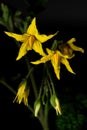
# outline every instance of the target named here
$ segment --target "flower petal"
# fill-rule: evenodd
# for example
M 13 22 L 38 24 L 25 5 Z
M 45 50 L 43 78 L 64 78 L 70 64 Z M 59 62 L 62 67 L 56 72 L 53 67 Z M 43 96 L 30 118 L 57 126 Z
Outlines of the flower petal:
M 36 64 L 45 63 L 50 60 L 52 59 L 50 58 L 54 55 L 52 54 L 48 55 L 47 55 L 41 58 L 41 59 L 34 62 L 30 62 L 33 64 Z
M 77 46 L 72 43 L 76 41 L 76 39 L 74 38 L 72 38 L 68 41 L 67 42 L 68 44 L 71 48 L 72 49 L 75 51 L 79 51 L 83 53 L 84 53 L 84 49 Z
M 59 100 L 57 97 L 55 100 L 56 107 L 55 105 L 56 112 L 57 116 L 59 113 L 61 115 L 62 114 L 60 105 Z
M 24 95 L 24 93 L 26 86 L 27 83 L 26 80 L 23 80 L 19 85 L 18 91 L 14 100 L 13 101 L 14 103 L 15 101 L 20 104 L 22 102 Z
M 10 37 L 14 38 L 18 41 L 21 41 L 21 43 L 24 39 L 23 35 L 15 34 L 17 33 L 7 32 L 5 30 L 5 34 L 6 34 Z
M 60 80 L 60 56 L 57 52 L 56 55 L 55 53 L 53 57 L 52 55 L 51 62 L 54 69 L 54 71 L 58 79 Z
M 74 74 L 75 74 L 75 73 L 70 66 L 70 65 L 67 59 L 65 58 L 61 58 L 61 63 L 65 65 L 68 71 Z
M 35 34 L 35 36 L 41 43 L 45 42 L 53 37 L 59 33 L 57 32 L 54 34 L 48 35 L 48 36 L 44 34 L 41 34 L 41 35 L 38 33 Z
M 33 50 L 43 56 L 45 56 L 46 55 L 42 47 L 42 44 L 38 41 L 36 40 L 33 45 Z
M 55 51 L 51 50 L 47 48 L 46 49 L 46 50 L 48 54 L 52 54 L 53 53 L 54 55 Z
M 26 56 L 27 51 L 32 49 L 29 47 L 29 41 L 28 40 L 22 44 L 19 50 L 18 56 L 17 56 L 16 60 L 17 60 L 21 59 L 25 54 Z
M 38 34 L 38 31 L 36 25 L 36 17 L 34 17 L 32 21 L 27 30 L 27 33 L 33 35 L 34 35 Z
M 67 55 L 62 54 L 61 52 L 57 50 L 55 51 L 51 50 L 47 48 L 46 49 L 47 53 L 49 54 L 53 53 L 52 54 L 58 53 L 61 57 L 68 58 L 70 57 Z
M 30 91 L 28 87 L 24 92 L 24 94 L 23 101 L 26 106 L 28 106 L 28 99 L 29 93 Z

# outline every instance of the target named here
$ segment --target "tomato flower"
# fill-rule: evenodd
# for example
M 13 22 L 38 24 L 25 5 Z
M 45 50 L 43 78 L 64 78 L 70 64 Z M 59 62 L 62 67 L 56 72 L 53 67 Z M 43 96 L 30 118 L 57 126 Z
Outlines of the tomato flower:
M 13 33 L 11 32 L 6 32 L 5 30 L 5 34 L 7 34 L 9 36 L 14 38 L 18 41 L 22 42 L 22 46 L 21 44 L 18 55 L 16 59 L 17 60 L 21 59 L 25 54 L 26 56 L 27 51 L 32 50 L 32 49 L 36 52 L 43 56 L 45 56 L 45 54 L 43 50 L 41 42 L 42 43 L 43 43 L 50 39 L 58 33 L 57 31 L 56 33 L 52 35 L 48 35 L 48 36 L 44 34 L 39 34 L 39 33 L 36 26 L 36 17 L 34 17 L 31 23 L 28 28 L 26 33 L 20 35 L 20 34 Z

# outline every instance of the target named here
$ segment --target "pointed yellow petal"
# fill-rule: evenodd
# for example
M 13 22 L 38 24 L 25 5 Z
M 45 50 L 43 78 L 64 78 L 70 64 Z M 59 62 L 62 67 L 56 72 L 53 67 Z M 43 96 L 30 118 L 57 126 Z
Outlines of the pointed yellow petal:
M 57 32 L 55 34 L 47 35 L 49 36 L 42 34 L 41 35 L 37 33 L 36 32 L 35 36 L 41 43 L 45 42 L 53 37 L 59 33 Z
M 54 70 L 55 73 L 57 78 L 58 78 L 59 81 L 60 79 L 60 66 L 53 64 L 53 61 L 52 63 Z
M 47 53 L 49 54 L 53 53 L 52 54 L 58 53 L 61 57 L 68 58 L 68 59 L 71 58 L 67 55 L 62 54 L 61 52 L 57 50 L 55 51 L 51 50 L 47 48 L 46 49 Z
M 17 60 L 21 59 L 25 54 L 26 56 L 27 51 L 32 49 L 30 47 L 29 49 L 29 44 L 28 40 L 22 44 L 19 50 L 18 56 L 17 56 L 16 60 Z
M 53 57 L 52 55 L 51 62 L 54 69 L 54 71 L 58 79 L 60 80 L 60 56 L 57 52 L 56 55 L 55 53 Z
M 76 47 L 73 43 L 69 45 L 71 46 L 70 47 L 75 51 L 79 51 L 83 53 L 84 53 L 84 49 L 77 46 Z
M 67 42 L 68 44 L 71 48 L 72 49 L 75 51 L 79 51 L 83 53 L 84 53 L 84 49 L 74 45 L 73 42 L 77 41 L 76 40 L 75 38 L 72 38 Z
M 36 64 L 45 63 L 50 60 L 53 55 L 54 54 L 49 54 L 51 55 L 47 55 L 41 58 L 41 59 L 34 62 L 30 62 L 33 64 Z
M 10 37 L 14 38 L 18 41 L 21 41 L 21 43 L 24 39 L 23 35 L 15 34 L 17 33 L 7 32 L 5 30 L 5 34 L 6 34 Z
M 29 93 L 30 91 L 28 87 L 24 92 L 24 94 L 23 101 L 26 106 L 28 106 L 28 99 Z
M 71 39 L 66 42 L 70 44 L 76 41 L 76 38 L 71 38 Z
M 60 105 L 59 100 L 58 98 L 55 98 L 55 102 L 56 106 L 55 107 L 57 115 L 60 114 L 61 115 L 62 114 Z
M 32 21 L 27 30 L 27 33 L 33 35 L 38 34 L 38 31 L 36 25 L 36 17 L 34 17 Z
M 50 54 L 54 53 L 56 52 L 47 48 L 46 49 L 47 53 Z
M 45 42 L 53 37 L 59 33 L 57 31 L 55 34 L 47 35 L 49 36 L 42 34 L 41 36 L 39 33 L 36 26 L 36 17 L 34 17 L 32 21 L 27 30 L 27 33 L 35 36 L 37 39 L 38 40 L 42 43 Z
M 74 74 L 75 74 L 75 73 L 70 66 L 70 65 L 67 59 L 65 58 L 61 58 L 61 63 L 65 65 L 68 71 Z
M 42 47 L 42 44 L 38 41 L 36 40 L 33 45 L 33 50 L 43 56 L 45 56 L 46 55 Z
M 27 83 L 26 80 L 23 80 L 19 85 L 18 91 L 14 100 L 12 101 L 15 102 L 15 101 L 18 102 L 20 104 L 22 102 L 24 95 L 24 93 L 26 86 Z

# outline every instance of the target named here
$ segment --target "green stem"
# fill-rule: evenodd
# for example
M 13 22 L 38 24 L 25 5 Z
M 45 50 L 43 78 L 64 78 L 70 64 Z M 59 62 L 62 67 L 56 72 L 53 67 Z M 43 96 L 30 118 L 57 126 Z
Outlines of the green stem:
M 27 75 L 26 74 L 26 79 L 28 79 L 30 75 L 33 70 L 33 67 L 31 67 L 31 68 Z
M 49 71 L 47 67 L 47 73 L 49 77 L 52 88 L 53 93 L 55 94 L 54 83 L 53 82 Z
M 28 74 L 27 74 L 26 78 L 30 77 L 32 83 L 33 91 L 34 91 L 35 99 L 38 97 L 38 91 L 37 91 L 37 86 L 36 85 L 35 79 L 34 79 L 33 72 L 31 73 L 31 69 L 32 69 L 30 65 L 29 60 L 28 60 L 27 56 L 25 56 L 25 61 L 28 69 Z M 42 108 L 41 107 L 40 116 L 38 118 L 40 122 L 40 123 L 42 126 L 43 127 L 43 130 L 50 130 L 48 129 L 49 127 L 48 127 L 48 122 L 46 121 L 47 119 L 46 119 L 46 115 L 44 116 Z M 46 110 L 45 110 L 46 111 Z M 46 112 L 45 113 L 46 113 Z
M 38 118 L 42 126 L 43 130 L 49 130 L 48 119 L 48 105 L 47 107 L 48 103 L 47 105 L 45 105 L 44 111 L 42 107 L 41 106 L 40 115 Z
M 49 130 L 49 126 L 48 119 L 48 98 L 47 101 L 45 105 L 44 116 L 45 114 L 45 126 L 47 130 Z
M 46 102 L 43 106 L 41 105 L 40 111 L 38 117 L 39 120 L 42 126 L 43 130 L 49 130 L 48 117 L 48 95 L 47 97 L 47 101 Z M 43 76 L 40 88 L 39 95 L 40 96 L 41 96 L 42 90 L 42 88 L 46 79 L 44 81 L 44 78 L 46 78 L 46 73 L 45 68 L 46 70 L 45 65 L 43 71 Z M 45 89 L 46 89 L 46 88 L 45 87 Z
M 48 67 L 46 63 L 45 65 L 45 69 L 46 67 L 48 78 L 49 76 L 51 86 L 52 88 L 53 94 L 55 94 L 54 83 L 53 83 L 51 75 Z M 51 93 L 52 93 L 52 92 L 51 91 Z
M 35 97 L 36 99 L 38 95 L 36 83 L 33 75 L 33 71 L 32 73 L 30 73 L 30 77 L 32 84 L 33 89 Z M 30 72 L 31 69 L 32 69 L 29 62 L 27 57 L 25 57 L 25 60 L 28 68 L 28 72 Z
M 9 85 L 3 80 L 0 80 L 1 85 L 2 84 L 9 89 L 12 93 L 16 95 L 16 91 Z

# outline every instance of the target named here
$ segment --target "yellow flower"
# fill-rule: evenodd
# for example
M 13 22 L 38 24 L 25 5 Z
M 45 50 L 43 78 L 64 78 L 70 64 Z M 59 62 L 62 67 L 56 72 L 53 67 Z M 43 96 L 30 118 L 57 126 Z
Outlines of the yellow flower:
M 36 26 L 36 17 L 34 17 L 31 23 L 28 28 L 26 33 L 22 34 L 22 35 L 10 32 L 6 32 L 5 30 L 5 33 L 9 36 L 14 38 L 18 41 L 22 42 L 22 44 L 19 50 L 18 56 L 17 56 L 16 60 L 18 60 L 24 56 L 27 52 L 28 51 L 33 49 L 33 50 L 43 56 L 45 55 L 45 54 L 42 48 L 42 44 L 41 43 L 45 42 L 50 39 L 58 33 L 57 31 L 56 33 L 52 35 L 48 35 L 48 36 L 43 34 L 39 34 L 39 33 Z
M 83 53 L 84 53 L 84 49 L 73 44 L 74 41 L 75 43 L 76 39 L 74 38 L 72 38 L 69 40 L 64 44 L 59 45 L 59 48 L 62 53 L 63 54 L 69 56 L 69 59 L 75 56 L 75 54 L 73 54 L 73 51 L 79 51 Z
M 56 111 L 57 116 L 59 113 L 61 115 L 62 114 L 60 104 L 58 99 L 56 95 L 53 94 L 50 99 L 50 102 L 53 107 Z
M 83 53 L 84 53 L 84 49 L 77 46 L 72 43 L 76 41 L 76 39 L 75 38 L 71 38 L 71 39 L 67 41 L 67 43 L 73 51 L 79 51 Z
M 69 61 L 66 59 L 69 58 L 67 55 L 63 55 L 60 51 L 56 50 L 57 51 L 53 51 L 47 48 L 46 50 L 47 50 L 48 55 L 46 55 L 39 60 L 35 61 L 36 62 L 31 62 L 32 64 L 36 64 L 45 63 L 50 60 L 51 60 L 52 65 L 54 69 L 54 71 L 58 79 L 60 79 L 60 63 L 64 64 L 68 71 L 74 74 L 75 74 L 70 66 Z
M 21 82 L 19 86 L 17 94 L 13 102 L 15 102 L 15 101 L 20 104 L 22 102 L 23 100 L 23 102 L 27 107 L 28 105 L 28 100 L 29 92 L 29 88 L 26 87 L 27 83 L 25 79 L 24 81 Z

